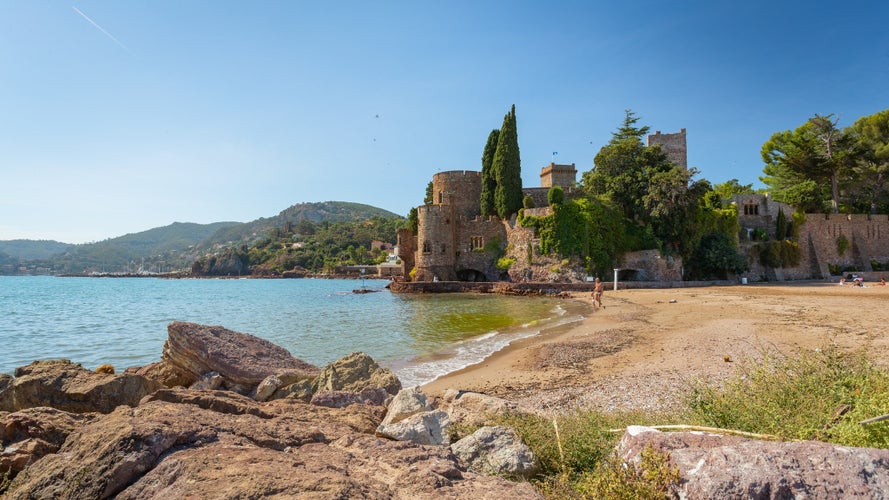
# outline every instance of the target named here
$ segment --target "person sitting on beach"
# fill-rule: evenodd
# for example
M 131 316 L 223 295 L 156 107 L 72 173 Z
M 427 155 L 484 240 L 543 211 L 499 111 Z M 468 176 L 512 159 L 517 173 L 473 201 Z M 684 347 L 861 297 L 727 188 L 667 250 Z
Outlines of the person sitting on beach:
M 881 278 L 880 282 L 878 286 L 886 286 L 886 283 L 885 278 L 881 277 Z
M 841 277 L 839 281 L 839 285 L 841 286 L 845 285 L 845 278 L 843 277 Z
M 604 291 L 604 283 L 601 282 L 597 276 L 595 282 L 594 289 L 592 293 L 592 302 L 595 308 L 603 307 L 601 300 L 602 295 Z

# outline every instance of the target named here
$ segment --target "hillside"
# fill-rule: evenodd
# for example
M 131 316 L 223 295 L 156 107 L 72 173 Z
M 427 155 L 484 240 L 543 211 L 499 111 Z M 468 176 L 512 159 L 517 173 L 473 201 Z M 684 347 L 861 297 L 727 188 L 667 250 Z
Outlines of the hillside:
M 221 229 L 241 224 L 236 222 L 220 222 L 208 224 L 184 223 L 176 222 L 170 225 L 129 234 L 99 242 L 72 246 L 63 254 L 51 259 L 52 268 L 57 272 L 71 272 L 75 273 L 93 270 L 115 272 L 137 272 L 145 259 L 151 264 L 145 270 L 153 265 L 158 271 L 162 268 L 179 267 L 192 258 L 189 249 Z
M 282 229 L 288 222 L 294 226 L 303 221 L 308 221 L 314 223 L 358 222 L 367 220 L 377 217 L 389 219 L 393 218 L 402 219 L 403 217 L 383 209 L 358 203 L 335 201 L 327 201 L 312 203 L 299 203 L 287 208 L 274 217 L 262 218 L 240 225 L 220 229 L 209 238 L 198 245 L 197 250 L 206 251 L 217 248 L 254 244 L 267 236 L 272 229 Z
M 376 218 L 403 219 L 399 215 L 371 206 L 357 203 L 328 201 L 317 203 L 300 203 L 283 210 L 276 216 L 258 219 L 247 223 L 231 222 L 220 222 L 209 224 L 183 223 L 179 222 L 94 243 L 75 245 L 51 241 L 20 240 L 0 241 L 0 274 L 27 274 L 103 272 L 159 272 L 190 268 L 194 260 L 200 256 L 230 248 L 254 244 L 267 237 L 273 229 L 283 229 L 288 222 L 295 228 L 303 221 L 318 223 L 348 223 L 361 222 Z
M 15 240 L 0 241 L 0 254 L 4 254 L 9 257 L 16 258 L 22 260 L 36 260 L 47 259 L 64 252 L 73 247 L 74 245 L 51 240 L 32 240 L 19 239 Z

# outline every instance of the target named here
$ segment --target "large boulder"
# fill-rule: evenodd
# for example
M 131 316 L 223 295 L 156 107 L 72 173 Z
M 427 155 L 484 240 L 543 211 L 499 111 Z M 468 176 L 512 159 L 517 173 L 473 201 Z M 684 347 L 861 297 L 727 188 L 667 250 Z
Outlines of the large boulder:
M 619 452 L 624 460 L 634 463 L 639 461 L 642 450 L 649 447 L 658 452 L 669 454 L 671 462 L 678 466 L 681 480 L 675 493 L 685 498 L 883 498 L 889 490 L 889 449 L 854 448 L 813 441 L 791 442 L 774 442 L 753 440 L 734 436 L 686 432 L 664 433 L 649 428 L 633 426 L 627 429 L 619 445 Z
M 30 464 L 46 455 L 57 452 L 67 438 L 76 428 L 99 418 L 99 414 L 94 413 L 82 414 L 69 413 L 46 407 L 21 410 L 13 413 L 4 413 L 0 418 L 0 477 L 13 478 Z
M 430 447 L 375 438 L 347 423 L 352 415 L 376 415 L 381 421 L 383 408 L 356 404 L 342 410 L 315 406 L 292 400 L 277 400 L 261 404 L 249 398 L 221 391 L 162 390 L 155 393 L 137 408 L 121 407 L 86 424 L 69 434 L 58 453 L 47 455 L 30 465 L 26 474 L 20 474 L 5 494 L 8 499 L 43 498 L 259 498 L 269 496 L 300 498 L 541 498 L 530 485 L 462 471 L 447 447 Z
M 448 414 L 440 409 L 421 413 L 417 413 L 395 423 L 381 423 L 376 430 L 376 435 L 400 441 L 407 441 L 418 444 L 427 445 L 448 445 L 451 441 L 447 430 L 450 425 Z
M 115 374 L 99 373 L 88 370 L 68 360 L 50 360 L 48 361 L 36 361 L 30 364 L 16 369 L 11 389 L 14 410 L 45 406 L 75 413 L 97 412 L 108 413 L 121 405 L 136 406 L 141 398 L 162 387 L 159 383 L 133 373 Z
M 526 477 L 534 474 L 538 469 L 538 464 L 535 456 L 531 450 L 521 439 L 515 430 L 500 426 L 487 426 L 480 429 L 451 445 L 451 449 L 461 465 L 470 471 L 493 475 L 515 477 Z
M 399 422 L 415 414 L 432 411 L 434 408 L 429 402 L 425 394 L 421 391 L 419 387 L 413 387 L 400 390 L 397 395 L 393 398 L 389 405 L 387 414 L 382 424 L 390 424 Z
M 326 366 L 317 377 L 315 384 L 315 391 L 340 391 L 359 392 L 367 387 L 377 387 L 384 388 L 389 394 L 396 395 L 401 388 L 401 383 L 391 370 L 380 367 L 368 354 L 361 352 L 354 352 Z
M 184 322 L 173 322 L 168 325 L 168 338 L 164 345 L 162 355 L 162 366 L 151 368 L 152 372 L 165 377 L 165 386 L 178 385 L 189 386 L 209 372 L 217 372 L 222 378 L 224 388 L 247 394 L 265 378 L 280 372 L 298 373 L 304 378 L 312 378 L 318 374 L 319 368 L 294 357 L 285 349 L 268 341 L 251 335 L 233 331 L 220 326 L 208 326 Z

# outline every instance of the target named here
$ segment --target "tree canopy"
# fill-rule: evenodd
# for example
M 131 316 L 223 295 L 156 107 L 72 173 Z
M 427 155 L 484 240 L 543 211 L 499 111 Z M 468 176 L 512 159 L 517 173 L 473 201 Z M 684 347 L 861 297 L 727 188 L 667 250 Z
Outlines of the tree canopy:
M 482 185 L 480 205 L 480 213 L 485 216 L 496 215 L 497 213 L 494 197 L 497 184 L 497 180 L 493 168 L 493 162 L 500 134 L 500 130 L 494 128 L 489 135 L 483 151 L 482 160 Z
M 523 195 L 522 191 L 521 166 L 517 132 L 515 105 L 513 105 L 510 112 L 505 115 L 501 128 L 494 155 L 491 169 L 496 180 L 496 185 L 494 193 L 494 202 L 498 216 L 504 220 L 522 208 Z

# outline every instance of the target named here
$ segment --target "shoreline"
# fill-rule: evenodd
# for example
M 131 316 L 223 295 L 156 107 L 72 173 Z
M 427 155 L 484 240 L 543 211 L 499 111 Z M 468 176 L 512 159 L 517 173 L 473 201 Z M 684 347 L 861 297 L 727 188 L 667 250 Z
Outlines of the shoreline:
M 889 319 L 889 309 L 884 307 L 889 287 L 862 288 L 826 283 L 796 283 L 695 288 L 610 290 L 604 294 L 604 309 L 590 312 L 582 321 L 513 342 L 479 363 L 448 374 L 421 386 L 428 395 L 440 396 L 448 389 L 480 392 L 510 400 L 527 409 L 547 413 L 558 413 L 576 409 L 665 411 L 683 405 L 682 398 L 692 379 L 715 381 L 729 377 L 744 360 L 757 358 L 765 351 L 791 354 L 801 349 L 813 349 L 835 345 L 845 351 L 865 350 L 874 363 L 889 364 L 889 342 L 882 333 Z M 586 294 L 574 294 L 571 300 L 588 301 Z

